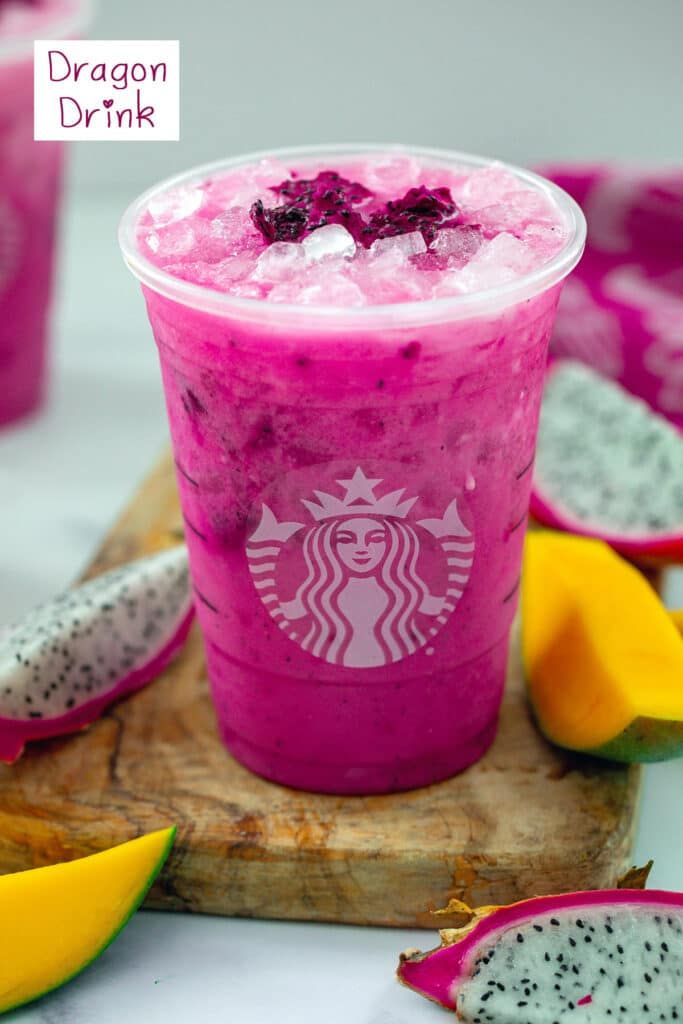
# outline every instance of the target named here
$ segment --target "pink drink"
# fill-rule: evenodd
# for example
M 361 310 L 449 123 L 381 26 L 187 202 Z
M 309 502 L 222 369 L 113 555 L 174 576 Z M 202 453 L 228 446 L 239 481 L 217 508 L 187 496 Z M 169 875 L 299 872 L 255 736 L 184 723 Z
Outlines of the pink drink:
M 367 152 L 353 157 L 333 150 L 206 169 L 143 196 L 124 218 L 121 240 L 128 263 L 141 280 L 160 357 L 198 608 L 219 727 L 226 745 L 241 762 L 264 776 L 296 787 L 339 793 L 385 792 L 423 785 L 458 773 L 482 755 L 495 735 L 518 583 L 546 351 L 562 280 L 580 256 L 584 233 L 580 212 L 563 193 L 533 176 L 438 152 Z M 372 193 L 354 201 L 356 244 L 348 231 L 318 228 L 296 242 L 268 241 L 248 216 L 254 200 L 263 200 L 262 220 L 289 231 L 287 219 L 268 211 L 289 199 L 271 190 L 297 170 L 297 187 L 330 167 Z M 382 214 L 387 200 L 419 185 L 448 188 L 452 197 L 433 222 L 413 212 Z M 383 217 L 419 228 L 371 242 L 364 223 L 388 233 Z
M 63 147 L 58 143 L 33 141 L 33 38 L 64 38 L 80 28 L 83 4 L 77 0 L 0 0 L 0 424 L 11 421 L 34 410 L 43 400 L 46 378 L 46 331 L 52 278 L 56 210 L 59 197 Z

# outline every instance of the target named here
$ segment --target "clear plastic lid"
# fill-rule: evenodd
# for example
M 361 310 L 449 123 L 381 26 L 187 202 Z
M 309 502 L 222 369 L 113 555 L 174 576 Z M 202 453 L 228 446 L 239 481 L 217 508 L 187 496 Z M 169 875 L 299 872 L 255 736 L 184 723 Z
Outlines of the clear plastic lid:
M 388 145 L 347 144 L 291 148 L 254 153 L 201 166 L 162 182 L 139 196 L 124 213 L 119 230 L 119 240 L 126 264 L 144 286 L 177 303 L 214 315 L 243 320 L 261 320 L 279 324 L 304 319 L 309 325 L 316 321 L 322 328 L 326 322 L 354 329 L 382 323 L 407 326 L 464 319 L 494 313 L 532 298 L 557 284 L 568 275 L 580 258 L 585 244 L 586 224 L 582 211 L 575 201 L 559 187 L 532 172 L 502 162 L 461 153 L 429 148 Z M 349 308 L 329 305 L 298 305 L 269 302 L 265 299 L 238 297 L 177 278 L 157 266 L 142 253 L 138 239 L 139 222 L 150 202 L 168 189 L 201 183 L 209 177 L 270 157 L 294 164 L 328 157 L 341 160 L 386 153 L 418 157 L 434 166 L 438 164 L 473 170 L 494 164 L 518 177 L 525 186 L 541 192 L 556 210 L 566 233 L 565 244 L 555 256 L 536 269 L 514 280 L 482 291 L 422 301 L 400 302 Z

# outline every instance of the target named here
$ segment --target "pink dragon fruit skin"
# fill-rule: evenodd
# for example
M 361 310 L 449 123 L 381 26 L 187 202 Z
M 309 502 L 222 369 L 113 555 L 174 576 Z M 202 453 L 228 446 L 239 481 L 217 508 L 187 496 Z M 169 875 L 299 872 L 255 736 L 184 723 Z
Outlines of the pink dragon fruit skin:
M 182 648 L 194 616 L 185 545 L 142 558 L 106 573 L 55 598 L 0 636 L 0 761 L 12 763 L 21 755 L 26 742 L 76 732 L 94 722 L 111 703 L 154 680 Z
M 644 173 L 602 165 L 544 167 L 541 172 L 570 193 L 581 204 L 588 222 L 588 239 L 584 257 L 567 283 L 560 302 L 551 348 L 554 354 L 583 360 L 605 375 L 611 377 L 683 428 L 683 263 L 683 169 Z
M 401 983 L 458 1014 L 459 1021 L 485 1021 L 499 1024 L 551 1024 L 579 1007 L 583 1012 L 569 1015 L 584 1024 L 648 1024 L 663 1020 L 683 1019 L 683 894 L 658 890 L 614 889 L 537 897 L 504 907 L 484 908 L 475 917 L 475 923 L 462 929 L 442 932 L 442 946 L 424 954 L 410 951 L 402 955 L 397 974 Z

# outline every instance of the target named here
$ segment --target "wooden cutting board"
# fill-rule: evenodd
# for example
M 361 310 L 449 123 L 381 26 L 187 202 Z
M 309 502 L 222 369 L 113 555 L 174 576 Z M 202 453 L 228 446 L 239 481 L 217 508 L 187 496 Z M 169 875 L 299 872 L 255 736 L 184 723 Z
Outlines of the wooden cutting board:
M 153 685 L 115 706 L 82 735 L 32 745 L 16 766 L 0 766 L 0 873 L 76 858 L 173 822 L 179 826 L 176 846 L 146 905 L 152 907 L 234 915 L 389 925 L 435 927 L 430 911 L 456 896 L 473 905 L 506 902 L 533 894 L 610 885 L 629 864 L 640 775 L 638 768 L 621 767 L 552 750 L 535 731 L 524 702 L 518 660 L 513 653 L 498 738 L 481 763 L 448 782 L 408 793 L 372 798 L 321 796 L 301 793 L 263 781 L 238 765 L 220 744 L 207 691 L 201 638 L 195 625 L 183 655 Z M 90 575 L 181 538 L 181 524 L 171 460 L 166 457 L 149 477 L 104 542 L 86 574 Z

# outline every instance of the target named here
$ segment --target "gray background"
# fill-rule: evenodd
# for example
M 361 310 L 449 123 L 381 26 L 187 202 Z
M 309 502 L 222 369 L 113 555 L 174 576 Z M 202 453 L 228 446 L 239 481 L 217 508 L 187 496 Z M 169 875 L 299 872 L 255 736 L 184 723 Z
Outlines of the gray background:
M 90 34 L 97 38 L 178 38 L 181 43 L 181 143 L 92 143 L 78 147 L 75 170 L 77 185 L 115 186 L 131 192 L 192 164 L 260 148 L 325 141 L 396 141 L 457 148 L 525 163 L 553 157 L 633 159 L 647 162 L 683 160 L 681 42 L 683 38 L 682 0 L 470 0 L 193 0 L 102 0 Z

